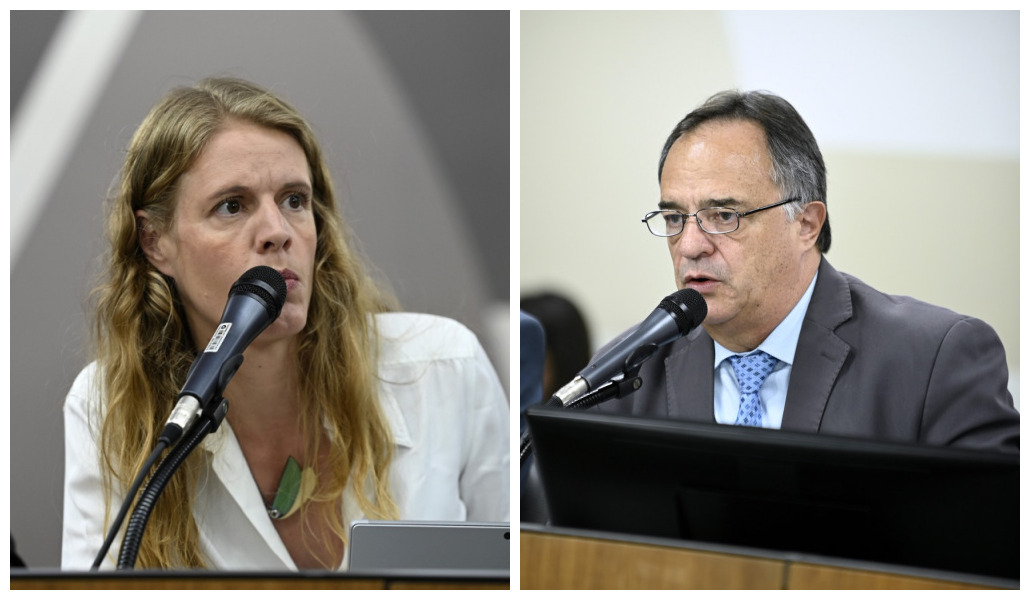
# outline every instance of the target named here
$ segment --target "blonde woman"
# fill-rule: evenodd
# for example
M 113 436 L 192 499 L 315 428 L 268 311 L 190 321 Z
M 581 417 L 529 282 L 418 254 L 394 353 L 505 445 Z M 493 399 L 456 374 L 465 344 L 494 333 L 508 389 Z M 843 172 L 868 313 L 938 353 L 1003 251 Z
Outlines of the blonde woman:
M 247 348 L 243 364 L 224 392 L 231 405 L 225 422 L 194 451 L 163 492 L 154 509 L 138 552 L 138 568 L 337 569 L 345 564 L 348 522 L 358 518 L 382 519 L 508 521 L 508 412 L 503 390 L 478 341 L 464 326 L 440 317 L 393 312 L 394 303 L 376 288 L 348 243 L 322 153 L 307 123 L 294 109 L 271 93 L 241 80 L 211 79 L 172 91 L 153 108 L 134 135 L 109 212 L 110 253 L 105 279 L 95 292 L 96 360 L 78 376 L 65 402 L 66 470 L 62 566 L 67 569 L 89 569 L 131 482 L 154 447 L 193 359 L 216 329 L 232 283 L 252 266 L 269 266 L 283 274 L 288 290 L 282 314 Z M 313 485 L 291 506 L 273 510 L 272 503 L 290 459 Z M 116 565 L 119 546 L 116 541 L 102 566 Z

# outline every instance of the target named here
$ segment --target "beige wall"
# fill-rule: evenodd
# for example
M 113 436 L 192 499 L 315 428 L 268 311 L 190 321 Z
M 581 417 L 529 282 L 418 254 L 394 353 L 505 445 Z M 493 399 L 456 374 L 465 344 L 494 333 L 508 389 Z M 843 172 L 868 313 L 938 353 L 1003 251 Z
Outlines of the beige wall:
M 824 37 L 866 35 L 869 49 L 898 48 L 898 54 L 868 51 L 846 39 L 822 52 L 802 51 L 802 36 L 783 28 L 784 15 L 776 15 L 780 43 L 764 45 L 790 58 L 779 61 L 780 71 L 753 68 L 764 59 L 762 46 L 749 45 L 735 15 L 717 12 L 637 13 L 521 13 L 521 123 L 520 292 L 557 289 L 579 303 L 592 326 L 596 346 L 642 318 L 675 288 L 665 243 L 647 233 L 639 218 L 657 205 L 657 160 L 666 136 L 679 119 L 716 90 L 733 87 L 766 89 L 787 97 L 807 119 L 822 147 L 829 174 L 828 203 L 834 239 L 828 258 L 838 267 L 889 293 L 911 295 L 988 321 L 1002 337 L 1014 376 L 1019 364 L 1018 214 L 1019 210 L 1018 101 L 978 97 L 976 105 L 962 105 L 973 84 L 983 89 L 1013 89 L 1018 98 L 1018 16 L 984 19 L 973 13 L 958 21 L 945 14 L 861 14 L 863 31 L 851 31 L 842 15 L 797 14 Z M 1012 49 L 1011 69 L 999 68 L 997 60 L 958 62 L 953 44 L 964 57 Z M 904 44 L 914 42 L 919 52 L 915 66 L 895 64 L 908 56 Z M 980 82 L 989 68 L 997 72 L 999 86 Z M 997 47 L 1015 26 L 1015 44 Z M 1011 132 L 995 124 L 1000 117 L 1013 123 Z M 750 24 L 761 24 L 761 15 L 745 15 Z M 888 116 L 900 120 L 901 126 L 885 125 Z M 928 118 L 927 111 L 941 111 L 940 119 Z M 900 131 L 911 115 L 912 131 Z M 1001 115 L 995 105 L 1016 109 Z M 889 215 L 903 209 L 904 219 Z M 965 135 L 959 125 L 978 135 Z

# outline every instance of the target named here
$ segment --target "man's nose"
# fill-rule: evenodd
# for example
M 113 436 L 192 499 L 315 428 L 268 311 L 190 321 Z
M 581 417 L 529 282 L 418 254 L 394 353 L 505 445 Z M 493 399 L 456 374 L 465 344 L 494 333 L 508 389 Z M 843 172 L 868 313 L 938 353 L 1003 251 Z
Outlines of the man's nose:
M 695 216 L 685 217 L 683 231 L 677 236 L 671 239 L 672 241 L 671 246 L 675 252 L 687 258 L 691 259 L 703 256 L 710 253 L 714 247 L 712 243 L 711 235 L 701 229 Z

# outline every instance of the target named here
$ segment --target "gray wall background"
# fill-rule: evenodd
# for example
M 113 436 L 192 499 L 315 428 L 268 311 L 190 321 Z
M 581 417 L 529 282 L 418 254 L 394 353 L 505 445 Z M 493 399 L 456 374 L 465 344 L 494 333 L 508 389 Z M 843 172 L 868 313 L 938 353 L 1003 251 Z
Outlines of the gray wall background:
M 342 200 L 344 213 L 369 258 L 408 310 L 446 315 L 465 323 L 479 335 L 506 385 L 509 371 L 509 12 L 153 12 L 116 20 L 126 40 L 93 76 L 47 83 L 47 71 L 62 60 L 85 64 L 111 34 L 101 26 L 102 15 L 51 11 L 11 11 L 12 192 L 10 449 L 11 529 L 20 554 L 32 568 L 59 565 L 64 453 L 61 407 L 69 385 L 88 359 L 85 302 L 104 248 L 102 202 L 118 171 L 125 146 L 146 112 L 168 88 L 210 75 L 231 75 L 250 79 L 281 94 L 308 118 L 325 148 Z M 19 139 L 48 140 L 53 133 L 60 141 L 26 155 Z M 30 113 L 42 103 L 52 107 L 51 120 L 31 120 Z M 70 126 L 51 130 L 82 106 Z

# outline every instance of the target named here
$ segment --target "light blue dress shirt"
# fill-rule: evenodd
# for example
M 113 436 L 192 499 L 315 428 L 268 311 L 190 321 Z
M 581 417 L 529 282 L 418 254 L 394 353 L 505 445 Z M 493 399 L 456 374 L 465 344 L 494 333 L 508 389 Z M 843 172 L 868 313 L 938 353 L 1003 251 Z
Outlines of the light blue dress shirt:
M 746 354 L 762 351 L 780 360 L 759 391 L 762 407 L 762 417 L 763 427 L 777 429 L 781 426 L 789 380 L 797 344 L 806 312 L 809 305 L 817 278 L 816 274 L 806 291 L 792 310 L 756 349 Z M 736 354 L 714 341 L 714 402 L 715 422 L 734 425 L 740 402 L 740 389 L 733 369 L 728 358 Z

